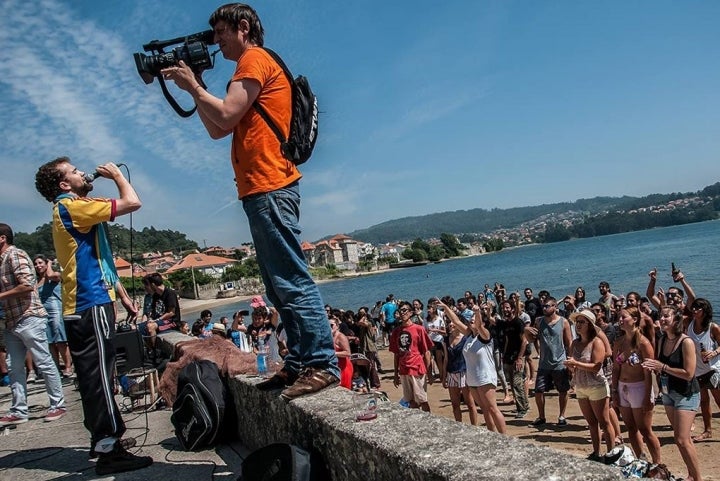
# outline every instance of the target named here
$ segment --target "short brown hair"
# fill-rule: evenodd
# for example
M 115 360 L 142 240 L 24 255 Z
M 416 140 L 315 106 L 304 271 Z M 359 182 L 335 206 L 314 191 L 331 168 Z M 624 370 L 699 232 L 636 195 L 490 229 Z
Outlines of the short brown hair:
M 217 22 L 221 20 L 225 22 L 235 31 L 237 31 L 242 20 L 246 20 L 249 25 L 249 39 L 251 43 L 257 46 L 263 46 L 264 40 L 264 30 L 257 14 L 255 10 L 247 4 L 239 3 L 230 3 L 222 6 L 216 9 L 211 15 L 209 19 L 210 26 L 214 28 Z

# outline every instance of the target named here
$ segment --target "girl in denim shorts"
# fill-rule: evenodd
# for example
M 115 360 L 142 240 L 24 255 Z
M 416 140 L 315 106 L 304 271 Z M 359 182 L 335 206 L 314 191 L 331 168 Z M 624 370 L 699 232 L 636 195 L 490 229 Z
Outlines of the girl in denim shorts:
M 691 429 L 700 399 L 700 386 L 695 376 L 696 362 L 695 346 L 693 340 L 683 333 L 682 311 L 674 306 L 666 306 L 661 309 L 660 318 L 660 326 L 664 335 L 659 339 L 656 359 L 645 359 L 642 364 L 643 368 L 658 374 L 663 403 L 666 413 L 674 432 L 674 439 L 688 470 L 688 478 L 696 481 L 701 480 L 696 450 L 691 437 Z

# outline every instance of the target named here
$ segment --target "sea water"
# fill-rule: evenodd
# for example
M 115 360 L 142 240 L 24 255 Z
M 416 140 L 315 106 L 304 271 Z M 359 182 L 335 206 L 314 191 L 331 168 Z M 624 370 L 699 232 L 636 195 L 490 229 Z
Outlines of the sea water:
M 672 261 L 682 271 L 698 297 L 708 298 L 720 313 L 720 220 L 547 244 L 529 245 L 488 254 L 448 260 L 423 266 L 390 270 L 383 273 L 343 279 L 319 284 L 319 288 L 324 302 L 334 307 L 356 311 L 361 306 L 372 307 L 376 301 L 385 299 L 391 293 L 398 299 L 420 299 L 424 304 L 429 297 L 449 295 L 458 298 L 468 289 L 477 295 L 487 283 L 492 287 L 496 281 L 504 285 L 508 294 L 514 291 L 522 292 L 525 287 L 531 287 L 536 295 L 539 290 L 546 289 L 559 300 L 580 286 L 585 289 L 587 299 L 593 302 L 599 299 L 598 282 L 607 280 L 613 293 L 622 294 L 635 290 L 644 297 L 649 280 L 648 272 L 657 266 L 658 272 L 657 288 L 666 289 L 672 285 L 681 286 L 672 281 L 670 273 Z M 223 315 L 231 316 L 234 311 L 247 308 L 246 301 L 222 306 Z

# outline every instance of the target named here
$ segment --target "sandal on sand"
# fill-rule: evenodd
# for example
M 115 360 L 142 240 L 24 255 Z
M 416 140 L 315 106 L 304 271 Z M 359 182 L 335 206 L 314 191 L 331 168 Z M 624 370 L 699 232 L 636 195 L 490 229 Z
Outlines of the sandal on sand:
M 692 437 L 693 442 L 701 442 L 705 440 L 708 440 L 712 438 L 712 434 L 708 431 L 704 431 L 700 434 Z

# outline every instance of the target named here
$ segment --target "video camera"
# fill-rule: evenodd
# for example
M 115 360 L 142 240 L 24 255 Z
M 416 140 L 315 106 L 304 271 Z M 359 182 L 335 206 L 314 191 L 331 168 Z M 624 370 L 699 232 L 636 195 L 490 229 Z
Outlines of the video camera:
M 186 36 L 165 40 L 154 40 L 142 46 L 145 52 L 153 52 L 152 56 L 141 53 L 135 53 L 134 58 L 138 73 L 146 84 L 151 84 L 156 76 L 166 99 L 177 113 L 182 117 L 189 117 L 195 112 L 196 108 L 186 111 L 180 107 L 168 91 L 161 73 L 162 69 L 179 64 L 181 60 L 185 62 L 197 76 L 202 86 L 206 87 L 200 77 L 203 71 L 214 68 L 214 57 L 218 52 L 209 53 L 208 45 L 214 45 L 214 33 L 211 29 Z M 182 44 L 168 52 L 164 52 L 165 48 L 177 44 Z

